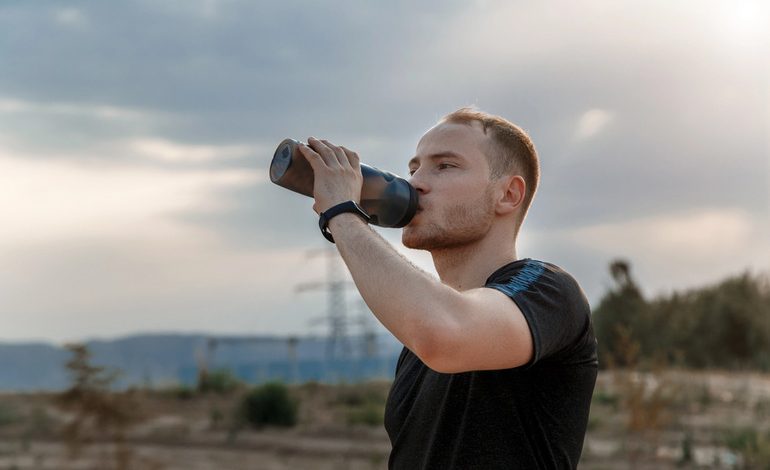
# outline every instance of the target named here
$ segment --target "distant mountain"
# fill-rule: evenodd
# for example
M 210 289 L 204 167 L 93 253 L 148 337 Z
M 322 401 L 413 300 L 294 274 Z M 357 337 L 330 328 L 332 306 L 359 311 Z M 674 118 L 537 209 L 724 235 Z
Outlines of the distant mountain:
M 353 381 L 377 377 L 391 378 L 402 345 L 389 334 L 379 335 L 366 342 L 363 337 L 351 337 L 346 344 L 330 344 L 326 338 L 311 337 L 243 336 L 213 336 L 190 334 L 147 334 L 130 336 L 113 340 L 86 340 L 94 365 L 120 370 L 117 386 L 143 385 L 157 387 L 179 384 L 194 384 L 200 365 L 210 370 L 227 368 L 244 381 L 255 383 L 271 380 L 298 381 Z M 63 389 L 68 385 L 69 379 L 64 365 L 71 355 L 64 347 L 43 343 L 0 343 L 0 390 L 13 390 L 22 391 Z
M 67 351 L 52 345 L 43 343 L 21 343 L 19 344 L 0 344 L 0 389 L 23 390 L 49 389 L 63 387 L 67 382 L 67 376 L 63 365 L 67 358 Z

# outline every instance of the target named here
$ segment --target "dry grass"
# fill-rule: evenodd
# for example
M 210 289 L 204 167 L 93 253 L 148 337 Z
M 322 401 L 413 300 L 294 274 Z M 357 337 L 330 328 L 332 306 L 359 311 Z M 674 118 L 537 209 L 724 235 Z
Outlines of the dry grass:
M 291 387 L 291 394 L 301 402 L 296 427 L 289 429 L 242 430 L 233 438 L 229 432 L 232 414 L 243 391 L 221 394 L 179 393 L 178 389 L 133 391 L 133 399 L 142 419 L 126 428 L 124 444 L 131 453 L 127 469 L 314 469 L 386 469 L 390 445 L 379 418 L 390 384 L 384 381 L 357 385 L 330 385 L 311 383 Z M 770 420 L 761 418 L 770 416 L 770 376 L 750 373 L 700 372 L 661 369 L 642 372 L 631 370 L 601 372 L 596 386 L 581 469 L 766 468 L 770 457 Z M 70 457 L 62 434 L 69 416 L 55 405 L 55 394 L 7 394 L 0 397 L 0 469 L 95 469 L 114 468 L 116 446 L 109 434 L 95 434 L 76 457 Z

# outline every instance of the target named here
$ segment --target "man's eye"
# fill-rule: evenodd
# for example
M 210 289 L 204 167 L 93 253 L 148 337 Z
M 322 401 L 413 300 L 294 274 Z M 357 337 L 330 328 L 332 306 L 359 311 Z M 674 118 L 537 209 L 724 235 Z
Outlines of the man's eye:
M 408 175 L 410 176 L 414 176 L 413 175 L 416 171 L 416 169 L 409 169 L 408 171 Z
M 438 164 L 438 166 L 439 169 L 443 169 L 452 168 L 453 166 L 453 165 L 446 163 L 442 163 Z

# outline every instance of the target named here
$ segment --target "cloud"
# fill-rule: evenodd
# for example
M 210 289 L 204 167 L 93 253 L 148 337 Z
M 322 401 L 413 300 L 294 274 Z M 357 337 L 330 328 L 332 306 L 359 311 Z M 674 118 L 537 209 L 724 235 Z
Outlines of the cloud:
M 56 23 L 67 28 L 80 29 L 87 25 L 88 21 L 86 15 L 81 10 L 74 8 L 63 8 L 54 12 L 54 19 Z
M 576 125 L 575 136 L 578 140 L 584 140 L 592 137 L 604 130 L 605 127 L 610 123 L 613 118 L 613 114 L 607 110 L 599 109 L 590 109 L 581 115 Z
M 602 223 L 564 231 L 558 235 L 562 242 L 567 242 L 581 250 L 589 250 L 592 255 L 607 260 L 617 257 L 628 258 L 638 268 L 643 286 L 658 291 L 697 286 L 706 280 L 717 281 L 727 273 L 736 273 L 748 268 L 766 272 L 770 265 L 770 218 L 757 218 L 743 208 L 701 208 L 679 213 L 666 213 L 648 217 L 632 218 L 612 223 Z
M 739 2 L 721 3 L 719 21 L 714 23 L 715 29 L 720 32 L 723 39 L 743 49 L 762 45 L 767 46 L 769 38 L 767 36 L 767 19 L 770 14 L 770 9 L 765 2 L 754 0 L 746 0 Z
M 626 250 L 631 247 L 640 253 L 653 253 L 664 256 L 697 259 L 716 256 L 720 252 L 733 252 L 748 244 L 755 228 L 750 215 L 739 209 L 707 209 L 694 212 L 679 214 L 664 214 L 638 219 L 631 219 L 616 223 L 598 224 L 578 229 L 574 233 L 578 240 L 587 245 L 612 253 Z M 633 244 L 628 243 L 633 239 Z
M 234 251 L 216 239 L 187 230 L 167 233 L 135 227 L 107 238 L 100 237 L 56 240 L 18 248 L 10 252 L 0 251 L 0 261 L 5 266 L 14 266 L 12 277 L 0 272 L 3 311 L 10 317 L 3 334 L 4 339 L 45 338 L 59 341 L 78 339 L 90 336 L 115 336 L 131 331 L 189 331 L 229 334 L 251 334 L 308 331 L 308 319 L 324 311 L 323 292 L 298 295 L 294 290 L 298 283 L 323 280 L 326 267 L 322 261 L 309 259 L 304 250 L 276 250 L 273 246 L 251 252 Z
M 224 145 L 220 146 L 208 145 L 189 145 L 158 138 L 137 138 L 127 143 L 130 150 L 145 156 L 167 162 L 196 163 L 235 158 L 257 153 L 267 154 L 270 150 L 265 147 L 258 147 L 246 145 Z
M 9 98 L 0 98 L 0 113 L 29 113 L 53 115 L 70 115 L 90 117 L 112 120 L 140 120 L 149 118 L 149 114 L 140 110 L 117 106 L 84 104 L 78 103 L 62 103 L 50 102 L 40 103 L 32 101 Z
M 3 176 L 4 184 L 0 186 L 0 211 L 3 215 L 3 233 L 0 239 L 0 249 L 11 249 L 16 245 L 60 239 L 99 236 L 113 236 L 128 232 L 175 229 L 177 213 L 189 210 L 217 211 L 225 207 L 223 201 L 215 197 L 220 188 L 265 183 L 266 175 L 255 170 L 227 169 L 216 171 L 195 170 L 185 171 L 168 171 L 143 167 L 134 168 L 102 162 L 76 166 L 69 162 L 30 160 L 14 157 L 0 150 L 0 172 Z

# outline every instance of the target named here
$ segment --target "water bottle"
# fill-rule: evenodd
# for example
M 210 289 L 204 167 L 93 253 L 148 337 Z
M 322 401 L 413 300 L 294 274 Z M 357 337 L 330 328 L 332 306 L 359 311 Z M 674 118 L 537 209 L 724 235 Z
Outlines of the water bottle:
M 393 174 L 361 163 L 363 182 L 360 205 L 370 216 L 370 223 L 384 227 L 398 228 L 407 225 L 415 215 L 418 205 L 417 190 L 404 179 Z M 314 175 L 312 168 L 298 149 L 299 142 L 292 139 L 285 139 L 277 147 L 270 166 L 270 178 L 273 183 L 306 196 L 313 197 Z

